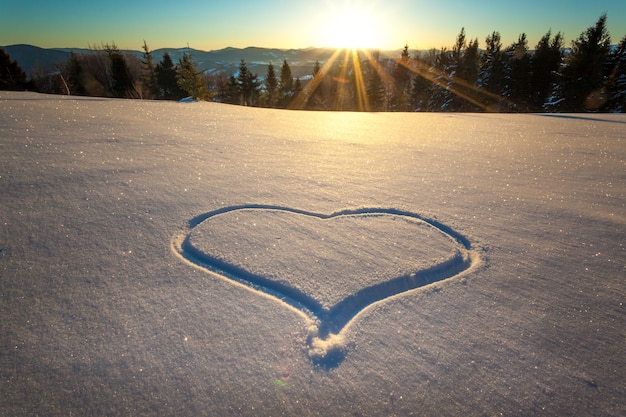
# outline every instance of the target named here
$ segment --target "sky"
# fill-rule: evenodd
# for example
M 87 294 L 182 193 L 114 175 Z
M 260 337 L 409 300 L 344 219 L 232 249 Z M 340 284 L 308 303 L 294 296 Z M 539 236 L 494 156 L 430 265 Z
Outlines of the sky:
M 626 34 L 626 2 L 622 0 L 514 0 L 476 0 L 472 1 L 446 0 L 272 0 L 205 1 L 201 0 L 90 0 L 0 0 L 0 45 L 29 44 L 46 48 L 65 47 L 81 48 L 114 42 L 121 49 L 140 49 L 145 39 L 151 49 L 188 46 L 201 50 L 211 50 L 229 47 L 273 47 L 282 49 L 331 46 L 336 47 L 364 47 L 384 49 L 400 49 L 407 43 L 411 49 L 429 49 L 452 45 L 461 28 L 465 28 L 468 38 L 477 38 L 482 46 L 486 36 L 495 31 L 500 32 L 504 45 L 514 42 L 522 32 L 527 33 L 531 49 L 548 30 L 564 33 L 567 45 L 595 22 L 602 13 L 608 14 L 608 28 L 615 44 Z

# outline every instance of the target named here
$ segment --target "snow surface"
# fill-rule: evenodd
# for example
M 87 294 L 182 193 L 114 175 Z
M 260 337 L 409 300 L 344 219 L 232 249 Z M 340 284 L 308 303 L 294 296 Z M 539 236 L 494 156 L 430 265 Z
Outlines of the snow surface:
M 115 100 L 0 92 L 0 415 L 320 415 L 626 415 L 625 339 L 626 265 L 626 115 L 393 114 L 302 112 L 238 107 L 219 104 Z M 344 322 L 324 336 L 317 327 L 326 317 L 291 301 L 284 290 L 296 288 L 327 310 L 367 286 L 391 292 L 390 298 L 361 297 L 362 305 L 334 317 Z M 435 277 L 433 284 L 391 291 L 390 279 L 415 276 L 466 251 L 471 264 Z M 273 291 L 232 275 L 240 269 L 283 286 Z M 201 263 L 213 257 L 221 259 L 228 272 Z M 201 259 L 185 257 L 185 240 L 201 254 Z M 319 359 L 336 352 L 332 366 Z

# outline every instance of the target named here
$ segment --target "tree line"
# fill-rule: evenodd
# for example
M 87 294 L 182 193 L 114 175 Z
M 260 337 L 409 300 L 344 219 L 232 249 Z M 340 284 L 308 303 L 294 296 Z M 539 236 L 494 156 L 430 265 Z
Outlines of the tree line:
M 279 73 L 271 62 L 264 77 L 253 74 L 242 59 L 235 74 L 218 73 L 206 74 L 199 69 L 191 54 L 185 52 L 176 64 L 166 51 L 158 63 L 144 40 L 142 58 L 121 52 L 114 43 L 92 48 L 90 54 L 74 54 L 52 74 L 44 74 L 28 79 L 17 63 L 0 48 L 0 89 L 27 89 L 51 93 L 143 99 L 179 100 L 186 97 L 195 99 L 250 106 L 323 110 L 422 111 L 574 112 L 585 111 L 622 112 L 626 111 L 626 36 L 616 45 L 612 45 L 604 14 L 565 49 L 563 34 L 549 31 L 542 37 L 533 50 L 529 48 L 527 36 L 523 33 L 509 46 L 503 46 L 500 33 L 495 30 L 485 38 L 485 45 L 482 49 L 477 38 L 469 39 L 462 28 L 453 46 L 417 52 L 411 57 L 407 44 L 396 59 L 382 59 L 378 52 L 359 51 L 324 63 L 316 62 L 309 77 L 305 79 L 294 78 L 287 60 L 283 60 Z

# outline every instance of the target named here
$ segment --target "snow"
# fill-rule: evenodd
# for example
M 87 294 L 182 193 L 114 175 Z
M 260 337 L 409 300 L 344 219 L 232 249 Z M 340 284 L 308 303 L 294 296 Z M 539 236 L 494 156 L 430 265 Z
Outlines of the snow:
M 626 288 L 626 116 L 613 114 L 573 115 L 409 114 L 302 112 L 252 108 L 200 102 L 185 103 L 84 98 L 0 92 L 0 415 L 524 415 L 624 415 L 626 345 L 624 339 Z M 394 288 L 393 279 L 417 276 L 441 264 L 431 283 Z M 360 291 L 367 295 L 340 311 L 333 308 Z M 184 249 L 186 240 L 201 256 L 190 256 Z M 461 259 L 458 269 L 448 269 L 450 259 Z M 246 273 L 262 279 L 250 282 Z

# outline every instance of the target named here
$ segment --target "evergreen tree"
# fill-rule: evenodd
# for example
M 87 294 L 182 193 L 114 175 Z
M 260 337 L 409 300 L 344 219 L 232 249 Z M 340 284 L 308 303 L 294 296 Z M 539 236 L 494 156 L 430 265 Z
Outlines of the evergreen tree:
M 531 56 L 530 69 L 530 82 L 532 89 L 529 95 L 529 103 L 532 110 L 537 111 L 543 110 L 544 106 L 552 92 L 555 81 L 555 75 L 561 64 L 563 53 L 563 36 L 559 31 L 552 40 L 551 31 L 548 31 L 540 40 L 536 46 L 534 54 Z
M 626 34 L 615 49 L 611 53 L 608 58 L 607 71 L 608 73 L 606 85 L 606 92 L 608 96 L 608 100 L 605 106 L 604 110 L 612 112 L 626 112 Z
M 324 96 L 325 84 L 324 76 L 321 71 L 322 67 L 319 61 L 316 59 L 312 73 L 313 79 L 308 85 L 308 95 L 306 104 L 307 108 L 312 109 L 325 109 L 326 105 Z
M 65 64 L 66 82 L 71 94 L 74 94 L 83 96 L 87 94 L 83 81 L 83 69 L 80 58 L 78 55 L 73 52 L 71 52 L 67 62 Z
M 452 94 L 450 88 L 450 80 L 449 73 L 451 65 L 451 55 L 446 47 L 443 47 L 434 53 L 433 78 L 433 82 L 430 89 L 430 94 L 429 109 L 432 111 L 446 111 L 455 110 L 451 107 L 452 101 Z
M 512 108 L 516 110 L 528 111 L 531 103 L 529 99 L 532 90 L 530 82 L 531 63 L 528 51 L 528 41 L 525 33 L 521 33 L 517 41 L 507 48 L 506 54 L 508 66 L 507 73 L 508 85 L 507 94 L 511 102 Z
M 468 44 L 459 65 L 458 73 L 459 77 L 470 85 L 475 85 L 478 75 L 480 54 L 479 51 L 479 43 L 477 38 L 476 38 Z
M 207 87 L 202 72 L 199 71 L 190 54 L 184 53 L 178 64 L 176 80 L 179 87 L 189 96 L 193 99 L 208 100 L 210 99 L 210 92 Z
M 266 94 L 266 105 L 269 107 L 274 107 L 277 105 L 278 97 L 278 79 L 277 79 L 273 64 L 270 62 L 268 66 L 265 82 Z
M 299 77 L 296 77 L 294 84 L 293 94 L 294 98 L 299 96 L 298 95 L 302 92 L 303 88 L 302 83 Z
M 479 60 L 478 41 L 476 38 L 468 44 L 466 40 L 466 35 L 463 27 L 457 37 L 457 39 L 449 54 L 448 63 L 446 71 L 448 78 L 447 88 L 451 91 L 447 110 L 456 111 L 476 111 L 480 108 L 475 104 L 478 100 L 478 93 L 475 86 L 478 75 Z
M 0 90 L 12 90 L 16 91 L 25 89 L 27 82 L 27 76 L 16 61 L 11 59 L 10 55 L 2 48 L 0 48 Z
M 449 68 L 449 73 L 452 77 L 457 76 L 462 78 L 463 66 L 463 54 L 467 47 L 466 40 L 466 35 L 464 27 L 463 27 L 457 37 L 455 44 L 452 48 L 451 52 L 451 56 Z
M 142 66 L 142 86 L 141 90 L 142 94 L 142 98 L 152 99 L 158 96 L 158 89 L 156 77 L 155 66 L 152 54 L 145 40 L 142 47 L 143 51 Z
M 602 107 L 608 98 L 604 89 L 605 79 L 604 67 L 610 51 L 610 37 L 606 25 L 606 14 L 603 14 L 594 25 L 581 34 L 572 44 L 571 52 L 567 55 L 564 67 L 559 76 L 556 94 L 558 101 L 557 109 L 563 111 L 572 111 L 597 110 Z
M 293 98 L 294 92 L 293 90 L 294 86 L 294 82 L 292 73 L 289 65 L 285 59 L 281 68 L 279 88 L 279 102 L 282 107 L 287 107 L 290 103 Z
M 321 69 L 321 65 L 318 59 L 317 61 L 316 59 L 314 67 L 312 74 L 314 78 L 315 77 L 320 73 Z
M 110 61 L 111 84 L 111 88 L 110 92 L 113 97 L 124 98 L 137 97 L 137 94 L 129 67 L 125 57 L 115 44 L 110 46 L 105 44 L 104 49 L 108 56 Z
M 234 75 L 230 75 L 228 83 L 228 88 L 227 103 L 232 104 L 241 104 L 240 91 L 238 80 Z
M 394 111 L 406 111 L 408 108 L 408 97 L 410 88 L 411 74 L 409 48 L 408 44 L 405 45 L 401 53 L 401 57 L 395 64 L 393 72 L 394 87 L 391 106 Z
M 499 32 L 495 31 L 486 37 L 486 48 L 483 55 L 483 60 L 479 77 L 479 82 L 481 87 L 490 92 L 496 94 L 502 94 L 504 89 L 505 81 L 505 63 L 504 54 L 502 50 L 501 36 Z
M 159 92 L 158 97 L 159 99 L 174 100 L 179 100 L 185 97 L 185 93 L 179 86 L 177 80 L 177 70 L 170 56 L 167 52 L 164 52 L 162 60 L 155 66 L 155 73 Z
M 380 52 L 378 51 L 373 52 L 368 67 L 368 74 L 366 86 L 366 91 L 371 111 L 380 111 L 383 109 L 384 101 L 385 86 L 380 74 L 381 69 L 380 56 Z
M 253 106 L 255 103 L 258 96 L 258 92 L 259 84 L 257 79 L 257 75 L 253 75 L 249 70 L 245 62 L 242 58 L 239 68 L 239 73 L 237 79 L 237 83 L 240 99 L 240 104 L 247 106 Z
M 434 85 L 431 80 L 435 78 L 433 69 L 434 61 L 433 50 L 425 53 L 418 53 L 413 57 L 415 71 L 415 75 L 412 80 L 409 97 L 410 107 L 411 111 L 429 111 L 430 102 L 430 98 Z

